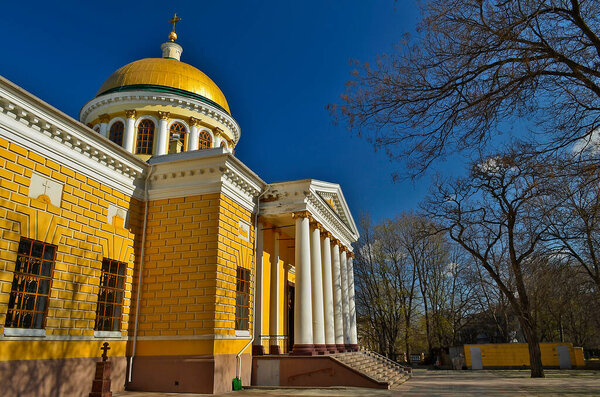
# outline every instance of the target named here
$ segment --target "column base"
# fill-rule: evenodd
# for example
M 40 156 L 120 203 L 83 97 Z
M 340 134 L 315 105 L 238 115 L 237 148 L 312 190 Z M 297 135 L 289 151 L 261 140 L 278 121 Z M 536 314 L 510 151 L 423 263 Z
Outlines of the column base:
M 358 344 L 352 344 L 348 346 L 351 348 L 349 349 L 354 352 L 358 352 L 360 349 Z
M 328 351 L 325 344 L 315 344 L 315 351 L 316 351 L 318 355 L 324 355 L 328 354 Z
M 314 344 L 294 344 L 292 351 L 289 355 L 296 356 L 312 356 L 317 355 L 317 353 L 315 349 Z
M 281 347 L 278 345 L 270 345 L 269 348 L 269 354 L 272 355 L 281 355 Z
M 345 347 L 345 345 L 341 344 L 335 344 L 336 348 L 339 353 L 343 353 L 346 352 Z
M 330 354 L 334 354 L 338 352 L 335 344 L 326 344 L 326 348 L 327 350 Z
M 252 350 L 252 355 L 255 356 L 260 356 L 265 355 L 265 350 L 263 345 L 262 344 L 260 345 L 253 345 Z

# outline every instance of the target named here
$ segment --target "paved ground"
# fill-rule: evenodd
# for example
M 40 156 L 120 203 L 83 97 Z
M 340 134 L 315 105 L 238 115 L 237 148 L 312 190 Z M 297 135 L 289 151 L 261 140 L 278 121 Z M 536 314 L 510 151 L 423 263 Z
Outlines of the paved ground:
M 531 379 L 529 370 L 483 371 L 437 371 L 417 370 L 411 380 L 403 384 L 397 395 L 410 396 L 514 396 L 600 396 L 600 371 L 573 371 L 545 370 L 546 378 L 540 379 Z
M 530 379 L 528 370 L 484 371 L 441 371 L 415 370 L 413 378 L 394 391 L 357 388 L 332 388 L 310 389 L 297 388 L 291 389 L 277 389 L 253 388 L 235 392 L 225 393 L 217 396 L 247 396 L 260 397 L 275 396 L 322 396 L 326 397 L 349 396 L 442 396 L 446 397 L 473 396 L 600 396 L 600 371 L 570 371 L 546 370 L 546 379 Z M 161 393 L 124 392 L 112 394 L 116 397 L 193 397 L 206 396 L 199 394 Z

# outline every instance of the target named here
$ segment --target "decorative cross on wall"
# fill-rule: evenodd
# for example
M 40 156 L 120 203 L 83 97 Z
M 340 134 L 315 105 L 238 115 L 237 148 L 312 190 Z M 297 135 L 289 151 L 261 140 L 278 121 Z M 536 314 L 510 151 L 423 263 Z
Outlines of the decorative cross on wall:
M 46 195 L 47 195 L 47 191 L 52 188 L 51 187 L 50 181 L 46 180 L 42 183 L 43 188 L 44 186 L 44 190 L 43 194 Z

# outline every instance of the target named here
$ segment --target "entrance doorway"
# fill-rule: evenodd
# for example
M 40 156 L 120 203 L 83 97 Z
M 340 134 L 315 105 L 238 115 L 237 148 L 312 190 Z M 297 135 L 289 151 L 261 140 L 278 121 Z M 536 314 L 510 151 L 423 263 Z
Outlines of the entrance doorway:
M 295 293 L 295 286 L 292 282 L 288 282 L 287 287 L 287 318 L 288 340 L 288 353 L 291 353 L 294 343 L 294 315 Z

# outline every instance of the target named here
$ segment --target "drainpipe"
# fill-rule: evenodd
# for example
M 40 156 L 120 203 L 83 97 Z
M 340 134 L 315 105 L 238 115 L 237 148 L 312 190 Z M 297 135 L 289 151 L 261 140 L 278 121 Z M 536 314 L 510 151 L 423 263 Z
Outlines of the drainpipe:
M 136 352 L 138 328 L 139 316 L 140 299 L 142 291 L 142 276 L 144 260 L 144 252 L 146 236 L 146 232 L 148 213 L 148 201 L 149 203 L 148 184 L 151 176 L 154 170 L 154 165 L 151 165 L 147 177 L 146 175 L 144 190 L 145 208 L 144 212 L 143 229 L 141 246 L 140 261 L 138 280 L 138 291 L 136 301 L 135 323 L 134 328 L 134 336 L 132 354 L 129 360 L 129 371 L 128 382 L 132 383 L 132 375 L 133 361 Z
M 236 356 L 237 365 L 236 368 L 236 378 L 241 380 L 241 356 L 244 351 L 253 343 L 255 339 L 256 319 L 256 296 L 254 296 L 253 303 L 253 320 L 254 324 L 252 330 L 251 339 L 240 351 Z M 258 228 L 258 220 L 260 200 L 269 190 L 269 185 L 257 198 L 255 218 L 255 222 L 254 223 L 255 227 L 254 250 L 254 265 L 256 269 L 257 253 L 257 242 L 258 236 L 256 235 L 256 231 Z M 257 276 L 255 273 L 255 281 Z

